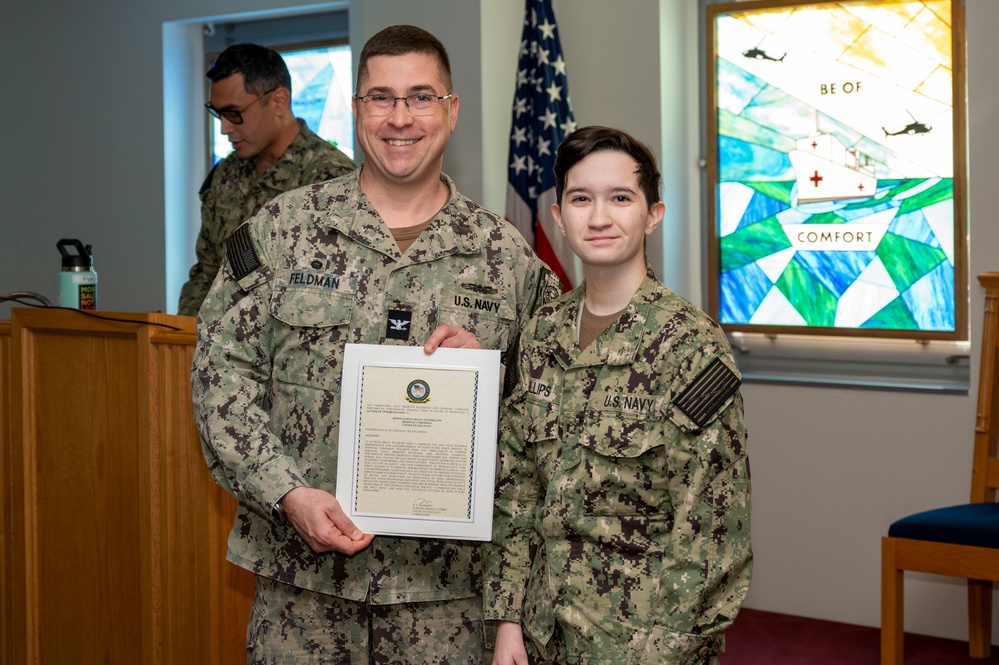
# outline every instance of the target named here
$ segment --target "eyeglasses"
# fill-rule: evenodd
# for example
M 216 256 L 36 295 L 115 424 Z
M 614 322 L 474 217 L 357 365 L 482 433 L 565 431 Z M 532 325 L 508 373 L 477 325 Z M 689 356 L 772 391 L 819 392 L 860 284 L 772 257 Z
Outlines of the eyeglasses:
M 225 120 L 235 125 L 239 125 L 243 123 L 243 118 L 242 113 L 246 111 L 253 103 L 260 101 L 278 88 L 273 88 L 248 103 L 241 108 L 230 108 L 218 109 L 212 106 L 210 102 L 204 104 L 205 107 L 209 114 L 218 119 Z
M 365 103 L 372 116 L 386 116 L 392 114 L 398 100 L 403 100 L 410 113 L 414 115 L 427 115 L 433 112 L 437 103 L 451 98 L 453 93 L 441 96 L 425 93 L 417 93 L 403 97 L 394 97 L 390 95 L 377 93 L 361 96 L 355 95 L 356 99 Z

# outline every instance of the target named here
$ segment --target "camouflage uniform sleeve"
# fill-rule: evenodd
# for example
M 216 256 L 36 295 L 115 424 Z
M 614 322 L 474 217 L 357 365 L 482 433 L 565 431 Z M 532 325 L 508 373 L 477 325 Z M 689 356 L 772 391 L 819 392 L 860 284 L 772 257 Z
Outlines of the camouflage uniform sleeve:
M 271 273 L 258 243 L 251 233 L 252 223 L 270 216 L 266 206 L 253 220 L 239 227 L 226 242 L 226 259 L 198 315 L 197 341 L 192 369 L 192 393 L 195 417 L 208 467 L 215 481 L 244 505 L 274 520 L 274 506 L 288 490 L 308 484 L 292 459 L 285 454 L 280 440 L 268 428 L 269 417 L 264 408 L 272 358 L 271 316 L 267 306 Z
M 522 431 L 526 390 L 525 381 L 519 380 L 513 392 L 501 405 L 498 451 L 498 466 L 494 508 L 492 540 L 485 544 L 484 561 L 483 619 L 489 620 L 519 621 L 526 585 L 534 555 L 539 545 L 539 537 L 534 528 L 535 517 L 540 508 L 541 482 L 532 450 L 528 450 Z M 518 363 L 526 363 L 526 358 L 520 357 Z
M 553 301 L 561 295 L 562 291 L 562 284 L 560 278 L 546 265 L 539 260 L 540 268 L 537 283 L 525 316 L 530 317 L 534 315 L 540 307 Z
M 518 313 L 518 333 L 512 337 L 506 357 L 514 359 L 506 364 L 498 437 L 498 459 L 493 522 L 493 538 L 484 548 L 484 619 L 518 621 L 523 603 L 524 591 L 539 537 L 533 527 L 535 514 L 539 509 L 540 478 L 531 452 L 527 450 L 521 427 L 527 385 L 518 371 L 524 362 L 521 336 L 531 328 L 530 319 L 541 306 L 557 298 L 561 293 L 561 283 L 556 274 L 528 249 L 531 270 L 527 271 Z
M 512 357 L 515 361 L 504 366 L 504 382 L 502 396 L 506 397 L 511 394 L 519 377 L 519 363 L 517 362 L 520 342 L 520 332 L 540 307 L 556 299 L 562 292 L 562 284 L 560 278 L 546 265 L 535 256 L 533 262 L 535 269 L 531 274 L 532 279 L 528 280 L 526 294 L 522 301 L 524 304 L 519 313 L 518 332 L 511 338 L 508 353 L 504 357 Z
M 661 662 L 700 664 L 723 649 L 723 632 L 734 619 L 748 589 L 752 565 L 750 534 L 750 481 L 739 374 L 732 354 L 716 344 L 692 352 L 684 361 L 672 387 L 675 397 L 667 407 L 667 429 L 673 429 L 672 442 L 667 437 L 669 491 L 675 514 L 668 555 L 673 564 L 665 566 L 660 588 L 667 590 L 665 606 L 659 609 L 669 628 L 648 646 Z
M 188 316 L 196 316 L 201 305 L 210 288 L 219 269 L 224 253 L 223 238 L 218 237 L 221 233 L 221 221 L 217 219 L 214 193 L 211 187 L 211 183 L 217 168 L 213 167 L 205 179 L 199 192 L 201 203 L 201 224 L 196 244 L 196 263 L 190 268 L 188 281 L 182 286 L 177 314 Z
M 286 159 L 287 175 L 291 180 L 287 185 L 280 188 L 282 192 L 293 188 L 330 180 L 350 173 L 356 169 L 355 163 L 344 153 L 337 148 L 334 142 L 327 141 L 313 132 L 304 121 L 299 120 L 302 126 L 299 133 L 285 154 Z

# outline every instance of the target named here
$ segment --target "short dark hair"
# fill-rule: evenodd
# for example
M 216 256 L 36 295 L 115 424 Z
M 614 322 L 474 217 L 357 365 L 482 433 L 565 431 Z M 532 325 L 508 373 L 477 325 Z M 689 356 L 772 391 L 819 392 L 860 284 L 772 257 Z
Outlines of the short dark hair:
M 260 95 L 280 87 L 286 87 L 290 93 L 292 89 L 291 77 L 286 64 L 279 53 L 267 47 L 249 43 L 242 43 L 229 46 L 215 59 L 206 75 L 213 83 L 227 78 L 239 72 L 244 76 L 244 89 L 249 93 Z
M 625 153 L 634 159 L 637 165 L 638 184 L 650 207 L 661 200 L 661 176 L 654 153 L 648 146 L 622 130 L 599 126 L 588 126 L 574 131 L 565 138 L 558 148 L 554 166 L 556 181 L 556 201 L 560 206 L 569 170 L 576 164 L 592 153 L 602 151 L 617 151 Z
M 443 44 L 435 36 L 423 29 L 412 25 L 395 25 L 386 28 L 373 35 L 365 44 L 359 57 L 356 80 L 357 92 L 360 93 L 361 82 L 368 75 L 367 62 L 373 56 L 400 56 L 412 53 L 427 54 L 437 57 L 441 77 L 449 93 L 453 92 L 453 87 L 449 57 Z

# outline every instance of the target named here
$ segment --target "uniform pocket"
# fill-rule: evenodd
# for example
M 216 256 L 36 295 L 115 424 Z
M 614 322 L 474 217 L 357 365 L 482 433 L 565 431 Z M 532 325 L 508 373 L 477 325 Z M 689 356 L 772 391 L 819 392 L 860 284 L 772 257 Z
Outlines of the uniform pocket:
M 544 401 L 527 398 L 523 402 L 522 425 L 523 440 L 533 443 L 559 438 L 558 420 L 558 410 L 555 404 Z
M 494 349 L 506 351 L 515 329 L 516 319 L 516 311 L 513 305 L 495 296 L 487 297 L 449 291 L 442 291 L 437 297 L 437 315 L 435 325 L 447 325 L 458 326 L 475 334 L 483 349 Z
M 271 316 L 285 325 L 274 327 L 272 378 L 282 382 L 338 392 L 340 383 L 342 348 L 347 340 L 354 300 L 351 294 L 337 293 L 320 289 L 279 287 L 274 290 L 268 306 Z
M 582 415 L 580 442 L 586 447 L 603 456 L 622 458 L 636 458 L 654 448 L 665 444 L 661 434 L 662 423 L 657 413 L 645 415 L 625 414 L 617 410 L 586 409 Z
M 665 469 L 666 460 L 665 441 L 662 435 L 662 421 L 656 416 L 644 417 L 623 414 L 615 410 L 592 410 L 586 412 L 579 437 L 580 464 L 586 465 L 589 474 L 600 480 L 583 497 L 583 510 L 586 515 L 624 517 L 628 516 L 663 517 L 670 513 L 668 485 Z
M 261 590 L 261 578 L 257 578 L 255 591 L 245 639 L 245 647 L 250 653 L 257 646 L 261 635 L 261 631 L 265 628 L 268 605 L 265 595 Z
M 345 325 L 349 322 L 353 306 L 353 298 L 350 294 L 334 293 L 325 290 L 305 288 L 275 287 L 269 307 L 272 316 L 290 326 L 308 328 L 324 328 Z

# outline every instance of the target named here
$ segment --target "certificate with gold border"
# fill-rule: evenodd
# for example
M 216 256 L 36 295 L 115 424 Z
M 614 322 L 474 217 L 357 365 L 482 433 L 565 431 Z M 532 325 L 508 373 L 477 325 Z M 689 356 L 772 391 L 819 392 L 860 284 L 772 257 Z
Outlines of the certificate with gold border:
M 450 349 L 440 348 L 428 356 L 421 347 L 346 344 L 342 380 L 336 496 L 346 513 L 363 532 L 372 534 L 489 541 L 491 535 L 500 381 L 500 352 L 493 350 Z

